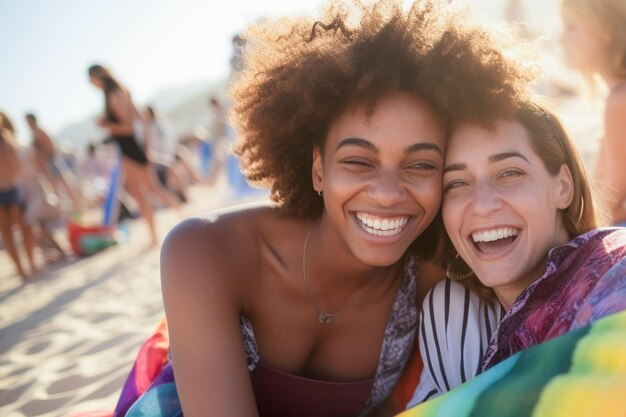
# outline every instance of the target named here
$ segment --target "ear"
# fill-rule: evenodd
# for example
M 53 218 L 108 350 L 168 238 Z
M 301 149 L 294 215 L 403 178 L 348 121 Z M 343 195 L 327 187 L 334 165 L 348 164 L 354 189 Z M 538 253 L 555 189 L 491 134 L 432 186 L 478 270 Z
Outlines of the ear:
M 314 146 L 312 158 L 313 158 L 312 165 L 312 176 L 313 188 L 318 192 L 323 191 L 323 160 L 321 151 L 318 146 Z
M 574 189 L 572 176 L 569 168 L 565 163 L 561 167 L 560 172 L 556 175 L 558 176 L 557 197 L 557 207 L 560 209 L 566 209 L 571 203 L 573 199 L 574 195 Z

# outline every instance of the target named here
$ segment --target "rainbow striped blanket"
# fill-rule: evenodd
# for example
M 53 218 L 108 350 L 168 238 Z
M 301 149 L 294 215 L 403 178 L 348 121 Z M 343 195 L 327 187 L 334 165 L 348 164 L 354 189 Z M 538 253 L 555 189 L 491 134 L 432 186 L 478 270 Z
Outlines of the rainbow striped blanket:
M 443 396 L 431 400 L 401 413 L 397 417 L 546 417 L 626 417 L 626 310 L 603 318 L 592 324 L 568 332 L 558 337 L 517 353 Z

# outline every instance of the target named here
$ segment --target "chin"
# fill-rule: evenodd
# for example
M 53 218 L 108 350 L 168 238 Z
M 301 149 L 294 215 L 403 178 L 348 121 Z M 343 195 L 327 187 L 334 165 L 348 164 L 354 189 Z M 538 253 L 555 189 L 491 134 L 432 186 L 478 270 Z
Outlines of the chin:
M 495 272 L 492 268 L 489 272 L 483 273 L 477 272 L 474 270 L 476 275 L 481 283 L 487 287 L 492 288 L 508 284 L 509 282 L 503 281 L 502 277 L 510 277 L 512 273 L 511 271 L 505 271 Z
M 378 267 L 387 267 L 393 265 L 399 261 L 402 257 L 402 255 L 392 254 L 381 256 L 380 252 L 379 253 L 374 255 L 365 257 L 359 257 L 363 263 L 371 266 Z

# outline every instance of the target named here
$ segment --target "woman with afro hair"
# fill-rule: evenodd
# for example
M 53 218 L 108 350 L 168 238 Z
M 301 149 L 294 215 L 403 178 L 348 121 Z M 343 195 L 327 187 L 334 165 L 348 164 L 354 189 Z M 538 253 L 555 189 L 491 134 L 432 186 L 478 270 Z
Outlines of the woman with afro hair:
M 184 221 L 169 233 L 162 250 L 162 291 L 171 341 L 170 354 L 180 405 L 185 416 L 347 416 L 370 415 L 391 395 L 413 349 L 420 301 L 427 290 L 445 274 L 434 263 L 442 232 L 440 214 L 442 172 L 449 118 L 461 119 L 465 115 L 490 121 L 511 115 L 531 78 L 501 54 L 499 45 L 483 28 L 469 25 L 445 3 L 421 1 L 406 9 L 400 2 L 382 1 L 367 5 L 330 3 L 319 18 L 308 17 L 263 21 L 245 31 L 244 66 L 232 82 L 233 120 L 240 138 L 236 151 L 249 182 L 270 188 L 273 204 L 239 207 Z

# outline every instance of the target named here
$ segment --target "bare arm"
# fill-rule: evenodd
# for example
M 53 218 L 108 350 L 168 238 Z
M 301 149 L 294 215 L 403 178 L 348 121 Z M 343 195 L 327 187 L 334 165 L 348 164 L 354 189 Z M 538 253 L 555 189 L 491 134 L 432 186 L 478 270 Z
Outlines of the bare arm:
M 164 244 L 161 257 L 162 288 L 171 341 L 171 352 L 177 387 L 185 417 L 230 416 L 255 417 L 257 413 L 245 357 L 245 353 L 239 321 L 242 307 L 242 269 L 246 258 L 236 248 L 247 247 L 249 243 L 238 241 L 241 237 L 232 223 L 224 225 L 220 220 L 214 223 L 199 219 L 188 219 L 171 231 Z
M 618 90 L 608 98 L 605 114 L 605 136 L 602 143 L 596 173 L 596 178 L 601 194 L 601 198 L 611 217 L 613 222 L 626 221 L 626 210 L 624 206 L 626 199 L 626 90 Z

